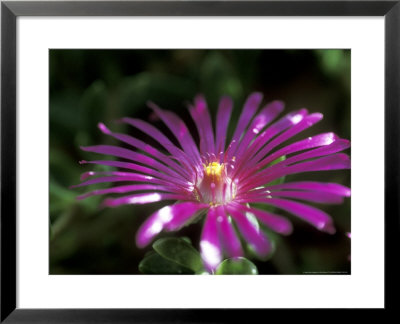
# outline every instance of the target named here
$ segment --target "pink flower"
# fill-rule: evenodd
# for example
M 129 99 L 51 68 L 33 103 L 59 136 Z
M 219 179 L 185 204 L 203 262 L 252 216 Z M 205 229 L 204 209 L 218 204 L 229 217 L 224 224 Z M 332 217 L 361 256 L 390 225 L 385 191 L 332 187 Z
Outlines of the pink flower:
M 200 140 L 198 146 L 185 123 L 173 112 L 163 110 L 150 102 L 150 108 L 166 124 L 180 144 L 174 145 L 169 138 L 152 125 L 139 119 L 123 118 L 122 121 L 138 129 L 158 142 L 162 151 L 128 135 L 111 132 L 104 124 L 98 124 L 102 132 L 132 146 L 132 150 L 116 146 L 104 145 L 82 147 L 82 150 L 117 157 L 122 161 L 82 161 L 83 164 L 97 164 L 115 167 L 124 171 L 98 172 L 86 172 L 82 177 L 83 182 L 75 187 L 114 182 L 114 187 L 92 191 L 77 198 L 81 199 L 95 195 L 118 193 L 124 196 L 104 199 L 104 206 L 115 207 L 125 204 L 145 204 L 160 201 L 168 201 L 167 205 L 148 217 L 137 233 L 136 242 L 139 247 L 147 246 L 161 231 L 176 231 L 188 224 L 200 215 L 206 214 L 200 241 L 200 250 L 204 265 L 212 272 L 225 257 L 238 257 L 244 254 L 236 229 L 260 257 L 266 257 L 271 251 L 271 243 L 254 219 L 278 233 L 286 235 L 291 233 L 292 225 L 288 219 L 277 214 L 256 208 L 251 204 L 262 203 L 293 214 L 321 230 L 333 234 L 335 230 L 331 217 L 323 211 L 306 203 L 342 204 L 344 197 L 350 197 L 350 189 L 340 184 L 306 181 L 275 184 L 270 183 L 284 176 L 297 173 L 344 169 L 351 169 L 348 155 L 340 152 L 350 147 L 350 142 L 331 133 L 324 133 L 282 146 L 295 135 L 319 122 L 323 117 L 321 113 L 309 113 L 305 108 L 292 112 L 275 121 L 284 108 L 283 102 L 275 101 L 264 106 L 257 112 L 262 99 L 261 93 L 253 93 L 247 98 L 232 138 L 228 142 L 227 131 L 233 105 L 229 97 L 221 97 L 216 120 L 215 132 L 204 96 L 197 96 L 189 110 L 196 125 Z M 287 158 L 271 164 L 284 156 Z M 116 185 L 124 181 L 125 185 Z

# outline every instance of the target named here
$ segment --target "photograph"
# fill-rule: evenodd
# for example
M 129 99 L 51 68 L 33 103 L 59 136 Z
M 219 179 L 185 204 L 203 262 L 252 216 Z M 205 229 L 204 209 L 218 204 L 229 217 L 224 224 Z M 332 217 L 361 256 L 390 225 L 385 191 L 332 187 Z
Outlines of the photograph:
M 351 275 L 351 50 L 345 48 L 315 49 L 49 49 L 49 275 Z

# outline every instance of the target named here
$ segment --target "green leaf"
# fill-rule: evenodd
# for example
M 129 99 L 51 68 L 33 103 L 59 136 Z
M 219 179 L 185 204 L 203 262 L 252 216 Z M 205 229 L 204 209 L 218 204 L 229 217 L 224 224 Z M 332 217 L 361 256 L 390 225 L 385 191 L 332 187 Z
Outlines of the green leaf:
M 140 262 L 139 267 L 139 271 L 145 274 L 193 274 L 193 271 L 174 262 L 168 260 L 164 258 L 155 252 L 151 252 L 146 255 L 144 259 Z
M 154 250 L 163 257 L 180 265 L 192 269 L 195 273 L 203 269 L 203 266 L 199 252 L 189 243 L 183 239 L 179 238 L 163 238 L 156 241 L 153 245 Z
M 257 268 L 252 262 L 247 259 L 243 257 L 238 257 L 236 258 L 232 258 L 224 260 L 218 267 L 216 271 L 217 276 L 218 275 L 232 275 L 239 274 L 250 275 L 254 275 L 258 274 L 258 272 Z

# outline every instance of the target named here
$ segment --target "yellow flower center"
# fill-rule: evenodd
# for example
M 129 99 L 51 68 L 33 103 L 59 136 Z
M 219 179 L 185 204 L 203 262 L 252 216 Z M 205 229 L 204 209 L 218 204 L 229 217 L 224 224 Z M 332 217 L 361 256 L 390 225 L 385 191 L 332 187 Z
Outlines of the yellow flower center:
M 212 180 L 215 181 L 219 181 L 221 178 L 222 173 L 224 170 L 224 165 L 223 163 L 221 164 L 217 162 L 212 162 L 207 165 L 203 164 L 204 170 L 205 175 L 208 177 L 212 177 Z

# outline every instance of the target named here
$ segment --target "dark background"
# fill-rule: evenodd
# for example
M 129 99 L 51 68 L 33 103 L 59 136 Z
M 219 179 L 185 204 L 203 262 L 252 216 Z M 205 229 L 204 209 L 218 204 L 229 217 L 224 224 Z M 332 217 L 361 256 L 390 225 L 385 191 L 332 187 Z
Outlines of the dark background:
M 138 274 L 138 263 L 151 248 L 137 249 L 134 240 L 136 231 L 145 218 L 164 204 L 160 203 L 141 206 L 130 205 L 112 209 L 102 209 L 98 207 L 103 197 L 93 197 L 79 202 L 74 198 L 88 188 L 69 189 L 70 185 L 79 183 L 80 174 L 89 170 L 105 170 L 105 167 L 80 166 L 78 160 L 104 157 L 80 151 L 79 145 L 114 144 L 118 143 L 101 134 L 97 127 L 98 122 L 103 122 L 113 130 L 136 135 L 131 129 L 113 122 L 124 116 L 141 118 L 152 122 L 164 132 L 166 127 L 154 119 L 146 105 L 147 100 L 151 100 L 163 108 L 176 111 L 189 125 L 191 129 L 195 129 L 185 106 L 198 92 L 206 95 L 212 115 L 215 115 L 219 96 L 226 94 L 231 95 L 235 102 L 230 131 L 232 132 L 244 101 L 252 91 L 261 91 L 264 95 L 264 102 L 279 99 L 286 103 L 286 112 L 305 107 L 311 112 L 322 112 L 325 118 L 318 124 L 293 139 L 300 139 L 322 132 L 333 131 L 341 137 L 350 139 L 350 50 L 50 50 L 50 255 L 50 274 Z M 268 262 L 253 260 L 261 274 L 300 274 L 306 272 L 350 272 L 350 241 L 344 234 L 350 230 L 350 198 L 342 206 L 319 206 L 333 217 L 337 230 L 335 235 L 325 234 L 292 216 L 288 216 L 294 224 L 294 233 L 290 237 L 274 236 L 277 251 Z M 289 181 L 298 179 L 336 182 L 350 186 L 350 171 L 335 171 L 303 174 L 288 177 Z M 189 237 L 197 249 L 202 224 L 193 224 L 174 235 Z

